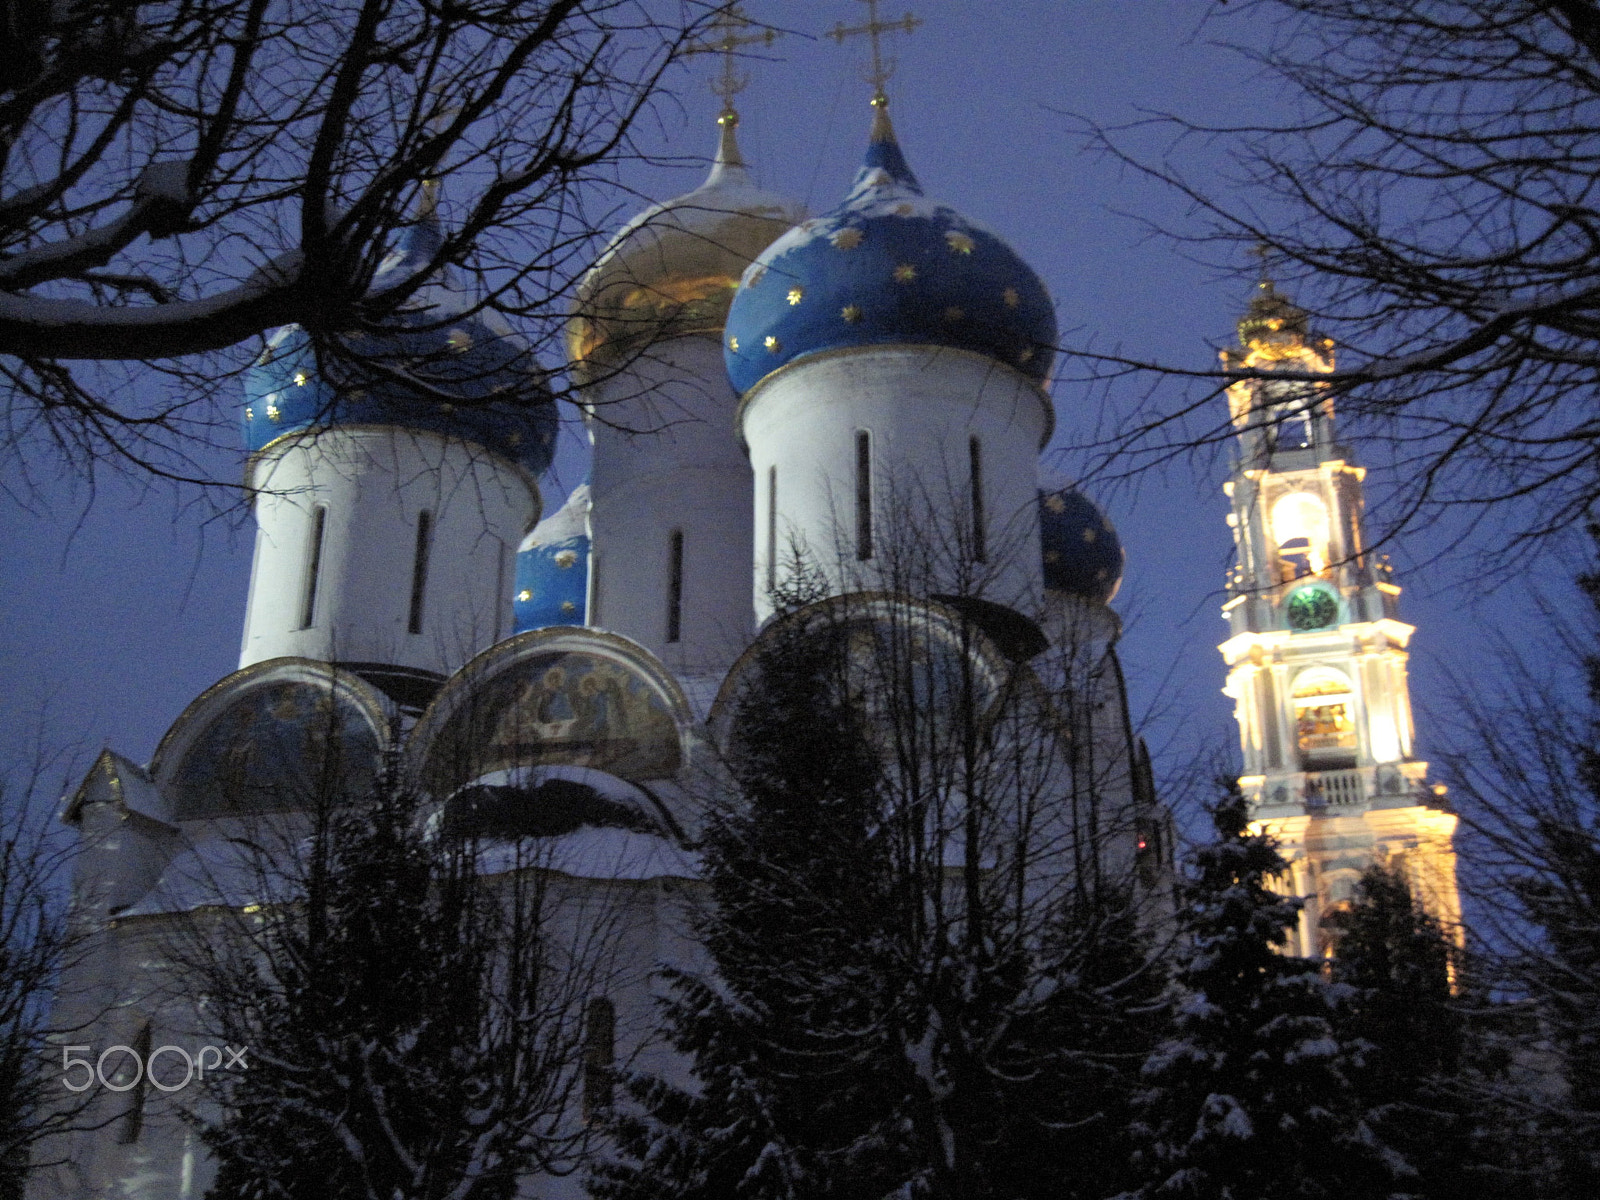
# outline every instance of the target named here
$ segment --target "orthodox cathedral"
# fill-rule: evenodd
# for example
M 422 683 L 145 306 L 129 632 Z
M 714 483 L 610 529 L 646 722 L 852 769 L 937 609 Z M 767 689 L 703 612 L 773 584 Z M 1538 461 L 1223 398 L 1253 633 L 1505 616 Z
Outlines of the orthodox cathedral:
M 62 814 L 82 835 L 75 903 L 93 942 L 61 992 L 86 1025 L 72 1040 L 102 1048 L 186 1045 L 205 1021 L 162 963 L 162 938 L 185 913 L 268 903 L 234 856 L 252 821 L 292 815 L 331 760 L 353 790 L 397 760 L 446 816 L 496 838 L 544 838 L 563 885 L 627 907 L 629 940 L 605 994 L 593 1000 L 600 1055 L 671 1072 L 670 1053 L 651 1042 L 657 964 L 698 961 L 681 909 L 695 879 L 693 769 L 712 753 L 752 656 L 797 588 L 814 604 L 904 590 L 933 629 L 976 622 L 1001 656 L 1021 664 L 1072 639 L 1069 675 L 1038 669 L 1041 685 L 1075 698 L 1074 742 L 1093 755 L 1096 804 L 1126 817 L 1108 854 L 1160 863 L 1171 838 L 1130 720 L 1116 650 L 1123 551 L 1111 522 L 1078 490 L 1040 470 L 1056 417 L 1049 389 L 1057 332 L 1047 288 L 999 235 L 927 196 L 897 141 L 880 91 L 861 169 L 840 204 L 816 219 L 751 183 L 729 108 L 703 185 L 630 221 L 581 284 L 569 328 L 569 363 L 593 448 L 589 479 L 541 521 L 539 479 L 552 461 L 558 413 L 522 341 L 442 269 L 417 293 L 387 345 L 351 343 L 353 367 L 323 368 L 299 329 L 279 329 L 247 376 L 241 412 L 257 532 L 239 666 L 180 713 L 146 766 L 105 750 Z M 1309 897 L 1297 951 L 1323 954 L 1361 868 L 1375 856 L 1404 860 L 1444 913 L 1455 914 L 1451 827 L 1413 758 L 1398 589 L 1361 542 L 1361 476 L 1315 389 L 1247 380 L 1230 392 L 1241 452 L 1229 489 L 1238 557 L 1227 599 L 1227 691 L 1237 704 L 1249 797 L 1294 858 L 1293 891 Z M 205 1195 L 211 1168 L 175 1097 L 143 1081 L 95 1097 L 105 1124 L 56 1149 L 30 1196 L 192 1199 Z M 1331 369 L 1331 351 L 1290 302 L 1264 283 L 1227 365 Z M 432 261 L 440 232 L 425 210 L 380 270 L 375 289 Z M 578 1195 L 579 1180 L 530 1180 L 526 1195 Z M 413 387 L 401 366 L 429 363 Z

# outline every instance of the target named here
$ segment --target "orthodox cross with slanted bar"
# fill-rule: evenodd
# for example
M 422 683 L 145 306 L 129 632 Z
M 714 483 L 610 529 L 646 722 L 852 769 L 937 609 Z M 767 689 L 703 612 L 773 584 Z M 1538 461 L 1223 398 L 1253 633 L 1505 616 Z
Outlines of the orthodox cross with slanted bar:
M 770 46 L 779 34 L 777 30 L 766 26 L 756 26 L 757 32 L 744 34 L 739 31 L 755 26 L 754 22 L 744 14 L 739 4 L 731 3 L 720 9 L 713 24 L 718 35 L 705 41 L 692 43 L 683 50 L 684 55 L 719 53 L 724 57 L 720 78 L 712 81 L 711 90 L 723 100 L 723 109 L 718 119 L 719 123 L 737 125 L 738 118 L 732 99 L 750 83 L 748 74 L 737 71 L 736 54 L 742 47 L 759 44 Z
M 873 105 L 880 106 L 888 104 L 884 86 L 895 71 L 895 59 L 885 59 L 882 53 L 881 37 L 884 33 L 895 32 L 912 33 L 923 21 L 908 12 L 900 20 L 881 21 L 878 15 L 878 0 L 863 0 L 868 6 L 868 21 L 860 26 L 847 27 L 841 22 L 827 34 L 842 46 L 847 37 L 864 35 L 870 36 L 872 48 L 872 67 L 865 79 L 874 86 Z

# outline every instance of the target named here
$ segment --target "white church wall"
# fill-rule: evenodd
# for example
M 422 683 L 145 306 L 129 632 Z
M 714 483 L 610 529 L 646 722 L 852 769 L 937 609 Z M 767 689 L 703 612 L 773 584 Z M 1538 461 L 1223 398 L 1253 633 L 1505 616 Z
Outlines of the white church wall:
M 401 665 L 445 674 L 509 631 L 514 547 L 539 516 L 538 486 L 518 468 L 473 444 L 398 428 L 364 427 L 287 440 L 254 463 L 250 474 L 258 531 L 240 666 L 282 656 Z M 425 551 L 419 554 L 419 520 L 428 513 Z
M 881 544 L 864 560 L 858 537 L 858 434 L 868 434 L 872 526 L 881 541 L 913 511 L 924 529 L 971 530 L 973 438 L 980 449 L 985 549 L 994 566 L 985 597 L 1027 608 L 1042 586 L 1038 553 L 1007 552 L 1007 548 L 1038 546 L 1036 467 L 1040 446 L 1049 433 L 1051 414 L 1047 398 L 1027 378 L 983 356 L 947 348 L 894 345 L 818 353 L 772 374 L 745 395 L 740 427 L 756 478 L 754 604 L 762 621 L 772 613 L 771 586 L 787 577 L 795 547 L 823 571 L 833 592 L 870 589 Z M 970 591 L 956 575 L 972 573 L 950 562 L 944 591 Z M 975 554 L 970 534 L 962 533 L 963 553 Z
M 751 553 L 751 470 L 732 430 L 736 401 L 723 368 L 720 347 L 713 337 L 685 336 L 655 344 L 613 376 L 590 384 L 584 396 L 594 448 L 591 474 L 593 557 L 590 623 L 634 639 L 678 673 L 719 678 L 748 641 L 754 625 L 747 584 Z M 674 551 L 674 534 L 681 534 L 681 547 Z M 673 623 L 675 576 L 677 614 Z

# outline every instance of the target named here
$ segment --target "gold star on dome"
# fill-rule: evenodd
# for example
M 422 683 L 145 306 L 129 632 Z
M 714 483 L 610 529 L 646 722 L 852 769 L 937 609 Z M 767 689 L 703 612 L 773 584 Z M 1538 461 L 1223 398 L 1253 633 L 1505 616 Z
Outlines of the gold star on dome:
M 803 288 L 797 286 L 789 289 L 787 296 L 787 300 L 790 306 L 796 306 L 800 304 L 804 294 Z
M 1059 494 L 1052 494 L 1046 501 L 1046 507 L 1052 512 L 1058 514 L 1065 510 L 1065 502 Z
M 451 330 L 448 334 L 446 340 L 451 350 L 458 353 L 463 352 L 470 348 L 474 342 L 471 335 L 466 329 L 458 327 Z
M 739 350 L 739 341 L 737 337 L 729 337 L 729 349 L 736 352 Z
M 952 230 L 945 233 L 945 239 L 953 252 L 969 256 L 973 251 L 975 243 L 972 238 L 964 233 Z
M 842 250 L 852 250 L 861 244 L 863 237 L 861 230 L 854 228 L 844 228 L 832 235 L 831 240 L 835 247 Z
M 308 381 L 308 376 L 304 371 L 294 372 L 293 381 L 296 386 L 304 386 Z
M 913 281 L 916 277 L 916 271 L 915 267 L 909 264 L 900 264 L 894 269 L 893 277 L 896 282 L 906 283 Z
M 247 406 L 245 410 L 245 416 L 247 421 L 253 421 L 253 410 L 251 407 Z
M 554 557 L 555 566 L 563 570 L 569 569 L 576 564 L 578 556 L 575 550 L 566 549 L 557 553 Z
M 1054 564 L 1059 562 L 1061 557 L 1059 551 L 1051 550 L 1045 553 L 1044 558 L 1046 562 Z
M 1020 296 L 1016 288 L 1008 286 L 1002 294 L 1004 304 L 1009 308 L 1015 308 L 1019 306 L 1020 302 Z
M 1082 540 L 1087 544 L 1093 544 L 1097 539 L 1097 532 L 1092 528 L 1085 528 L 1082 532 Z
M 862 311 L 860 307 L 853 304 L 845 306 L 841 311 L 841 318 L 848 323 L 856 323 L 860 321 L 862 316 Z
M 518 602 L 526 602 L 532 599 L 532 594 L 530 590 L 525 589 L 518 592 L 516 598 Z
M 1029 362 L 1034 356 L 1035 350 L 1031 347 L 1026 347 L 1018 354 L 1019 362 L 1025 364 Z
M 522 433 L 514 431 L 507 435 L 507 444 L 515 448 L 520 446 L 523 440 Z
M 268 404 L 267 409 L 267 415 L 269 420 L 277 423 L 280 419 L 280 409 L 274 404 Z
M 949 306 L 944 309 L 943 316 L 944 320 L 949 323 L 959 322 L 964 319 L 965 313 L 963 309 L 957 306 Z
M 565 614 L 570 614 L 576 612 L 576 606 L 570 599 L 562 602 L 561 606 L 561 611 Z
M 455 411 L 455 406 L 452 404 L 447 402 L 443 402 L 438 405 L 440 413 L 451 414 Z
M 776 353 L 781 352 L 781 341 L 775 336 L 769 335 L 764 338 L 764 346 L 769 352 Z

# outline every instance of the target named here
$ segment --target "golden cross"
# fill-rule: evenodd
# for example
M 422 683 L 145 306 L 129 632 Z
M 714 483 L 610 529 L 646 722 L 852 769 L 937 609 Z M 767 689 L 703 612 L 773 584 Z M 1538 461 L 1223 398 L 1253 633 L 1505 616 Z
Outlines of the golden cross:
M 848 36 L 870 35 L 872 46 L 872 67 L 867 79 L 875 88 L 873 104 L 880 107 L 888 103 L 884 87 L 897 65 L 892 58 L 885 61 L 881 51 L 881 34 L 888 32 L 902 31 L 910 35 L 923 21 L 908 11 L 900 20 L 880 21 L 878 17 L 878 0 L 863 0 L 868 6 L 868 21 L 862 25 L 847 28 L 841 21 L 828 35 L 841 45 Z
M 758 44 L 772 45 L 779 32 L 771 27 L 758 27 L 758 32 L 741 35 L 739 31 L 755 24 L 741 10 L 738 3 L 729 3 L 718 11 L 714 25 L 720 36 L 706 41 L 692 43 L 683 50 L 685 56 L 717 52 L 724 56 L 720 78 L 711 83 L 711 90 L 723 100 L 723 110 L 718 120 L 722 124 L 737 124 L 738 118 L 733 106 L 733 98 L 750 83 L 749 76 L 736 70 L 735 55 L 741 47 Z

